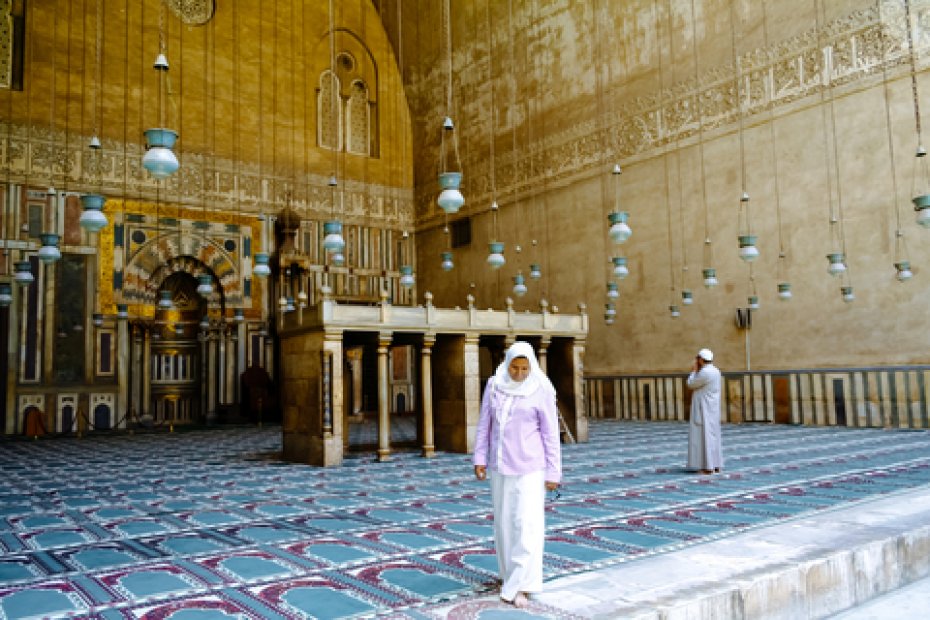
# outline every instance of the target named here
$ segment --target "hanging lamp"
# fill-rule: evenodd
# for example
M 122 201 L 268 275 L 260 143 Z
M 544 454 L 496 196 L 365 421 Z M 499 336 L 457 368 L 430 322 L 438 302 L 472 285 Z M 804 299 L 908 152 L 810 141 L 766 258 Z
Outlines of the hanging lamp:
M 404 265 L 400 267 L 400 271 L 401 275 L 399 281 L 401 286 L 407 289 L 411 288 L 415 284 L 415 279 L 413 273 L 413 267 L 409 265 Z
M 415 279 L 413 271 L 413 266 L 409 264 L 409 260 L 405 260 L 406 264 L 400 265 L 400 274 L 401 272 L 400 282 L 401 286 L 408 289 L 412 287 L 415 282 Z M 410 238 L 408 231 L 404 230 L 402 234 L 403 246 L 402 258 L 407 259 L 412 253 L 409 248 Z
M 332 253 L 341 252 L 345 246 L 345 242 L 342 233 L 342 223 L 339 221 L 328 221 L 324 223 L 324 233 L 323 248 L 328 252 Z
M 461 184 L 462 176 L 462 172 L 447 171 L 439 172 L 439 185 L 441 189 L 437 202 L 442 211 L 449 215 L 457 213 L 464 204 L 464 197 L 459 189 Z M 446 120 L 451 126 L 451 119 L 447 118 Z
M 841 291 L 842 297 L 844 302 L 849 303 L 855 300 L 855 296 L 853 288 L 850 284 L 847 286 L 842 286 Z
M 102 184 L 101 151 L 102 146 L 97 134 L 98 122 L 102 121 L 102 95 L 101 91 L 102 69 L 102 36 L 103 28 L 102 5 L 98 5 L 96 15 L 97 19 L 95 53 L 95 81 L 93 94 L 94 100 L 94 133 L 88 145 L 93 155 L 95 183 L 99 188 Z M 103 210 L 106 198 L 98 193 L 89 193 L 80 196 L 83 209 L 79 219 L 79 226 L 89 232 L 94 233 L 107 226 L 108 222 Z
M 896 271 L 896 279 L 901 282 L 905 282 L 909 280 L 914 276 L 910 268 L 910 263 L 905 259 L 894 264 Z
M 844 253 L 839 252 L 836 252 L 825 255 L 829 261 L 828 273 L 833 276 L 839 276 L 843 274 L 847 271 L 847 267 L 845 263 L 845 258 Z
M 915 120 L 916 135 L 918 144 L 914 167 L 912 202 L 916 213 L 916 221 L 919 226 L 926 229 L 930 228 L 930 167 L 927 160 L 927 152 L 922 144 L 922 132 L 917 75 L 917 64 L 915 44 L 912 27 L 912 20 L 909 0 L 904 0 L 905 16 L 905 29 L 908 48 L 911 89 Z
M 37 253 L 39 260 L 45 264 L 50 264 L 55 262 L 61 258 L 61 253 L 59 247 L 59 243 L 60 235 L 53 233 L 43 233 L 39 235 L 42 244 Z
M 786 280 L 784 273 L 786 269 L 785 265 L 786 255 L 782 249 L 779 253 L 776 269 L 778 281 L 777 282 L 777 289 L 779 298 L 783 301 L 789 301 L 792 297 L 792 286 L 790 282 Z M 782 242 L 780 224 L 779 225 L 779 242 L 781 248 L 782 246 Z
M 197 293 L 201 295 L 202 297 L 207 298 L 213 293 L 214 289 L 212 281 L 212 276 L 209 274 L 199 274 L 198 279 L 199 284 L 196 289 Z
M 678 318 L 680 315 L 680 309 L 678 305 L 673 304 L 669 306 L 669 310 L 671 318 Z
M 452 270 L 454 268 L 453 255 L 452 251 L 445 251 L 441 253 L 441 266 L 442 270 L 447 272 Z
M 454 124 L 451 117 L 453 106 L 453 69 L 451 27 L 451 10 L 448 0 L 441 6 L 442 16 L 443 39 L 445 56 L 446 98 L 445 102 L 446 114 L 443 120 L 439 153 L 440 157 L 438 178 L 441 191 L 437 199 L 437 203 L 443 212 L 449 215 L 457 213 L 464 203 L 464 198 L 460 190 L 460 185 L 462 180 L 461 163 L 459 156 Z
M 757 235 L 741 235 L 738 237 L 739 247 L 739 255 L 740 259 L 746 262 L 751 262 L 756 260 L 760 254 L 756 245 Z
M 532 280 L 540 280 L 542 277 L 541 265 L 536 261 L 537 253 L 538 241 L 534 238 L 531 242 L 532 248 L 532 257 L 534 261 L 529 265 L 529 278 Z
M 253 263 L 252 273 L 255 277 L 262 278 L 266 278 L 270 275 L 271 271 L 269 264 L 270 259 L 268 254 L 263 252 L 255 253 L 253 258 L 254 264 Z
M 693 292 L 689 289 L 683 289 L 681 293 L 682 299 L 682 305 L 688 306 L 693 304 Z
M 527 291 L 527 287 L 525 283 L 525 278 L 521 272 L 519 272 L 513 277 L 514 285 L 512 290 L 515 296 L 520 297 L 524 296 Z
M 146 142 L 146 151 L 142 159 L 142 166 L 156 179 L 166 179 L 179 170 L 179 162 L 173 150 L 178 138 L 178 132 L 163 126 L 144 130 Z M 169 67 L 162 40 L 160 50 L 153 65 L 158 75 L 158 96 L 159 118 L 163 122 L 165 109 L 165 98 L 167 94 L 167 74 Z M 161 31 L 158 36 L 163 37 Z
M 12 287 L 10 283 L 4 282 L 0 284 L 0 307 L 6 307 L 10 306 L 13 300 L 12 293 Z
M 612 258 L 613 270 L 613 275 L 620 279 L 625 279 L 629 274 L 629 270 L 627 264 L 627 257 L 617 256 Z
M 619 164 L 615 164 L 611 172 L 614 186 L 614 211 L 608 214 L 608 218 L 610 225 L 608 233 L 611 239 L 617 244 L 621 244 L 627 241 L 633 233 L 628 223 L 629 213 L 621 210 L 621 196 L 620 177 L 622 170 Z
M 619 292 L 617 283 L 613 282 L 607 282 L 607 291 L 606 296 L 610 299 L 617 299 L 619 296 Z
M 254 277 L 262 279 L 266 278 L 271 274 L 270 261 L 270 254 L 266 251 L 254 252 L 253 260 L 252 273 Z M 263 212 L 258 218 L 261 227 L 260 234 L 263 250 L 267 249 L 267 237 L 268 219 Z
M 604 314 L 605 322 L 609 325 L 613 323 L 616 316 L 616 308 L 614 302 L 609 302 L 605 304 L 605 312 Z
M 14 262 L 14 280 L 21 285 L 25 286 L 34 282 L 35 278 L 32 272 L 31 262 L 27 260 Z
M 711 288 L 717 286 L 718 282 L 716 275 L 716 268 L 702 268 L 703 283 L 706 288 Z
M 107 218 L 103 212 L 103 207 L 107 198 L 99 194 L 91 194 L 82 194 L 80 198 L 82 204 L 83 210 L 79 220 L 79 225 L 89 232 L 93 233 L 97 232 L 106 226 L 108 222 Z
M 156 179 L 166 179 L 179 170 L 179 161 L 173 151 L 178 135 L 174 130 L 166 128 L 151 128 L 144 131 L 147 149 L 142 161 L 142 166 Z
M 743 81 L 740 58 L 737 53 L 737 46 L 736 23 L 733 3 L 729 5 L 730 11 L 731 33 L 731 45 L 734 65 L 736 69 L 736 94 L 739 126 L 738 128 L 739 144 L 740 178 L 743 189 L 740 198 L 738 214 L 739 228 L 738 243 L 739 247 L 738 254 L 741 260 L 749 264 L 759 258 L 759 251 L 756 245 L 757 236 L 753 234 L 751 213 L 750 196 L 746 190 L 747 184 L 744 127 L 744 104 L 742 88 Z
M 167 290 L 159 290 L 159 296 L 158 307 L 164 310 L 168 310 L 173 308 L 174 304 L 173 303 L 171 291 Z
M 494 241 L 489 243 L 489 253 L 487 259 L 488 265 L 493 269 L 498 269 L 506 263 L 506 260 L 503 254 L 505 246 L 503 242 Z
M 717 286 L 719 282 L 717 278 L 716 269 L 712 267 L 706 267 L 702 269 L 703 283 L 707 289 Z M 704 254 L 705 264 L 712 264 L 712 257 L 713 253 L 711 240 L 708 236 L 704 242 Z
M 324 237 L 322 245 L 326 253 L 331 257 L 331 261 L 335 264 L 337 255 L 341 256 L 345 246 L 345 241 L 342 235 L 343 230 L 343 226 L 341 221 L 335 217 L 336 192 L 337 182 L 335 174 L 330 177 L 328 184 L 330 188 L 331 200 L 331 208 L 333 216 L 331 220 L 324 222 L 323 229 Z M 344 256 L 342 259 L 344 263 Z
M 611 239 L 617 244 L 621 244 L 628 240 L 632 233 L 631 229 L 627 223 L 630 215 L 626 212 L 613 212 L 608 215 L 608 219 L 610 223 L 609 234 Z
M 778 295 L 779 299 L 783 301 L 787 301 L 791 299 L 793 295 L 792 292 L 792 285 L 787 282 L 779 282 L 777 285 Z

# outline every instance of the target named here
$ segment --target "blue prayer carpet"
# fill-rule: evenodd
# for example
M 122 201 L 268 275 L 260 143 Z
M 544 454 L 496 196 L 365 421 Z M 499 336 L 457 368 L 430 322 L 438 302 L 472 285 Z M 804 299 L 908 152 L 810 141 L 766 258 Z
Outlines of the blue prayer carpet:
M 469 455 L 446 454 L 425 460 L 412 452 L 395 453 L 389 462 L 376 463 L 370 455 L 350 455 L 340 468 L 324 469 L 280 462 L 269 456 L 281 450 L 280 428 L 265 428 L 3 442 L 0 452 L 0 618 L 170 619 L 175 620 L 241 619 L 350 618 L 518 620 L 567 617 L 537 602 L 522 610 L 498 602 L 488 486 L 473 479 Z M 756 425 L 724 426 L 725 472 L 703 477 L 684 470 L 687 425 L 679 423 L 639 423 L 591 420 L 589 444 L 563 446 L 564 480 L 561 498 L 547 500 L 546 578 L 632 561 L 825 509 L 930 484 L 930 432 Z

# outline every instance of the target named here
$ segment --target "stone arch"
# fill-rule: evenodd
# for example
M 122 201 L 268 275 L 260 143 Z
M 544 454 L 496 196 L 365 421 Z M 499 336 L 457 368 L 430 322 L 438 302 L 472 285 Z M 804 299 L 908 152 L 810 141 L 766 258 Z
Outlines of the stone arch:
M 335 46 L 336 62 L 334 67 L 330 66 L 330 51 L 329 30 L 318 41 L 311 57 L 326 60 L 324 64 L 309 67 L 307 79 L 317 83 L 317 127 L 318 145 L 323 148 L 333 148 L 324 137 L 324 126 L 328 137 L 333 131 L 333 115 L 340 131 L 336 149 L 358 155 L 373 157 L 379 157 L 379 113 L 378 108 L 379 70 L 373 54 L 364 41 L 350 29 L 338 26 L 335 30 Z M 335 115 L 331 109 L 333 96 L 329 90 L 329 101 L 324 101 L 323 90 L 334 84 L 337 90 Z M 354 117 L 354 140 L 349 139 L 350 117 Z M 363 132 L 361 123 L 366 125 Z M 330 114 L 328 120 L 324 112 Z
M 209 266 L 191 256 L 182 255 L 169 260 L 153 272 L 151 277 L 147 284 L 146 293 L 155 303 L 158 299 L 159 292 L 164 286 L 166 281 L 173 275 L 177 273 L 185 273 L 198 280 L 201 275 L 210 275 L 214 288 L 214 292 L 207 301 L 210 305 L 216 305 L 222 309 L 226 309 L 227 303 L 226 295 L 221 281 Z
M 132 258 L 126 266 L 123 290 L 123 298 L 129 303 L 140 303 L 153 304 L 157 302 L 159 288 L 166 277 L 175 272 L 184 271 L 195 277 L 206 274 L 213 278 L 215 290 L 214 295 L 219 295 L 223 307 L 243 305 L 243 294 L 241 268 L 219 242 L 200 235 L 184 236 L 180 243 L 177 234 L 164 234 L 147 242 Z
M 368 86 L 360 79 L 356 79 L 351 86 L 351 93 L 347 102 L 346 109 L 346 150 L 351 153 L 366 156 L 370 156 L 372 130 L 371 123 L 371 109 L 369 103 Z

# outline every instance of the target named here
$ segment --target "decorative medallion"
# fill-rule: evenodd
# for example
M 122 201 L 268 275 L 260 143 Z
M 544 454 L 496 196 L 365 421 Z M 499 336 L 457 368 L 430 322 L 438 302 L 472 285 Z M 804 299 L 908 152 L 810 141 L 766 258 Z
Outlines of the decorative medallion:
M 165 0 L 165 2 L 174 14 L 186 24 L 195 25 L 202 25 L 208 22 L 214 14 L 215 4 L 215 0 Z

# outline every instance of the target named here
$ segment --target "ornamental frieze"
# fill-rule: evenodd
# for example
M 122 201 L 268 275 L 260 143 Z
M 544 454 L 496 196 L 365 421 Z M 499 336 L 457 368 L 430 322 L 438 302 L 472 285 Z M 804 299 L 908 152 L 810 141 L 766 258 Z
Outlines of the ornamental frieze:
M 903 4 L 897 0 L 885 0 L 881 5 L 853 13 L 766 48 L 755 49 L 740 56 L 737 62 L 706 69 L 697 78 L 685 79 L 663 91 L 636 98 L 600 119 L 580 124 L 536 141 L 529 151 L 499 153 L 496 173 L 498 197 L 520 196 L 538 190 L 544 181 L 557 184 L 596 173 L 607 162 L 621 162 L 708 132 L 731 126 L 741 118 L 771 112 L 799 100 L 835 87 L 867 87 L 870 76 L 897 68 L 896 76 L 908 69 L 909 57 Z M 484 211 L 489 204 L 489 161 L 481 148 L 472 150 L 472 158 L 463 162 L 467 210 Z M 915 44 L 919 71 L 926 67 L 925 53 L 930 43 L 930 2 L 912 2 L 911 12 L 918 25 Z M 422 187 L 417 196 L 417 220 L 427 220 L 438 217 L 434 187 Z
M 0 119 L 0 136 L 9 137 L 0 141 L 0 160 L 14 184 L 29 181 L 30 185 L 51 185 L 68 191 L 101 193 L 107 196 L 176 203 L 196 207 L 207 203 L 212 208 L 253 214 L 278 212 L 290 206 L 309 219 L 325 219 L 333 213 L 328 175 L 304 175 L 305 182 L 295 187 L 294 179 L 260 170 L 257 165 L 188 153 L 181 154 L 182 165 L 176 174 L 157 184 L 142 166 L 143 145 L 103 139 L 101 149 L 94 151 L 86 148 L 89 137 L 50 131 L 47 126 L 22 127 Z M 363 220 L 391 228 L 413 228 L 413 200 L 411 190 L 341 179 L 335 211 L 348 219 Z

